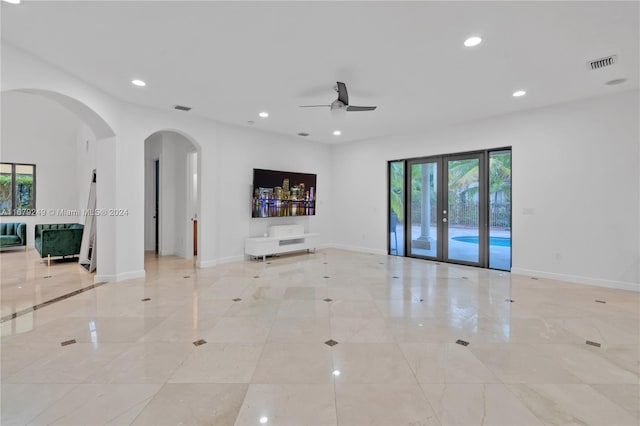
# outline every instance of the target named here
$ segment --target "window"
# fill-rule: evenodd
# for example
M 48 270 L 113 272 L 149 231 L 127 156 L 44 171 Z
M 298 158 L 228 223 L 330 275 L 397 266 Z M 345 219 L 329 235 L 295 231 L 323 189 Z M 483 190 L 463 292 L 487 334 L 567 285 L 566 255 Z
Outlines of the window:
M 7 216 L 35 215 L 35 165 L 26 164 L 4 163 L 0 163 L 0 215 Z

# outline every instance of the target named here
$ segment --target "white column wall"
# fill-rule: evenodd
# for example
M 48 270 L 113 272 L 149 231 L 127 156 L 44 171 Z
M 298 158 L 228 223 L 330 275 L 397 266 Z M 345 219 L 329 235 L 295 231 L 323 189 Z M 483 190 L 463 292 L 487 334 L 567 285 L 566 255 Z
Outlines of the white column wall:
M 118 223 L 115 216 L 97 216 L 96 221 L 96 250 L 94 254 L 96 258 L 96 274 L 94 278 L 94 282 L 111 281 L 116 281 L 118 277 L 117 261 L 116 254 L 118 241 L 116 232 Z M 111 208 L 116 205 L 116 182 L 117 171 L 115 166 L 116 158 L 116 146 L 118 140 L 114 137 L 101 140 L 97 143 L 96 184 L 96 210 L 101 210 Z

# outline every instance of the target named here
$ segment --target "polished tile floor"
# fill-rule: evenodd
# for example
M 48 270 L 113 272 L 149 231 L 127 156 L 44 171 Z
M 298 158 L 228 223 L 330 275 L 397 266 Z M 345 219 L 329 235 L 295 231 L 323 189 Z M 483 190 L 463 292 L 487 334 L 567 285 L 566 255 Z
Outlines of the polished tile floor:
M 411 259 L 321 249 L 316 253 L 284 256 L 262 262 L 246 261 L 197 270 L 190 261 L 171 257 L 147 256 L 146 279 L 109 283 L 1 323 L 1 424 L 289 425 L 543 425 L 554 424 L 633 425 L 640 424 L 640 294 Z M 30 253 L 2 253 L 2 316 L 92 284 L 91 277 L 73 264 L 57 264 L 48 269 Z

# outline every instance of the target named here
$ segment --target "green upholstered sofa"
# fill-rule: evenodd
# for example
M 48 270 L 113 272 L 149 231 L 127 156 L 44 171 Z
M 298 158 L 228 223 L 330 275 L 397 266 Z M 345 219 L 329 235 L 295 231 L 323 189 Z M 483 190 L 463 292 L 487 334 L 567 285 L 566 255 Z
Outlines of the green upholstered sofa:
M 37 224 L 35 227 L 35 247 L 43 259 L 48 256 L 73 256 L 79 254 L 82 240 L 84 225 L 75 223 L 69 224 Z
M 0 223 L 0 248 L 13 247 L 26 246 L 26 223 Z

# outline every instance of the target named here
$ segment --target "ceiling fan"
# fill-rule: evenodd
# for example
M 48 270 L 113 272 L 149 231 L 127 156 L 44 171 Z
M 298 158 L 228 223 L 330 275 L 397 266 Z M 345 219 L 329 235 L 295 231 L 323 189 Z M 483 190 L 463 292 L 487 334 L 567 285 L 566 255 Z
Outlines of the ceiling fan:
M 339 110 L 354 111 L 371 111 L 375 110 L 378 106 L 355 106 L 349 105 L 349 101 L 347 89 L 345 83 L 341 82 L 337 82 L 335 89 L 338 94 L 338 98 L 329 105 L 305 105 L 299 107 L 329 107 L 331 111 Z

